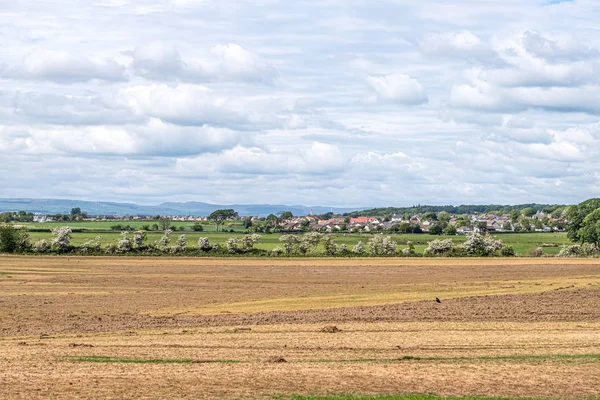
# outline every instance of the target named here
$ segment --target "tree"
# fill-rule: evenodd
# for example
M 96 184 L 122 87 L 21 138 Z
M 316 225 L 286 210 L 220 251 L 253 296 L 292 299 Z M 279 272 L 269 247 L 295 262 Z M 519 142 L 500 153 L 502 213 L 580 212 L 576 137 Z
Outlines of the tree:
M 477 223 L 477 227 L 480 232 L 482 233 L 486 233 L 487 231 L 487 223 L 485 221 L 481 221 Z
M 209 215 L 208 219 L 215 222 L 216 231 L 219 232 L 219 226 L 226 220 L 238 217 L 238 213 L 232 209 L 220 209 L 215 211 Z
M 81 215 L 82 213 L 81 208 L 77 207 L 71 209 L 71 216 L 75 217 Z
M 580 239 L 584 243 L 591 243 L 596 246 L 600 246 L 600 208 L 587 215 L 584 219 L 582 226 L 579 230 L 578 235 Z
M 204 230 L 203 226 L 200 223 L 196 222 L 192 225 L 192 230 L 196 232 L 203 232 Z
M 537 210 L 535 208 L 531 207 L 528 207 L 523 209 L 522 208 L 521 212 L 523 216 L 530 218 L 537 213 Z
M 398 225 L 397 226 L 397 231 L 400 233 L 408 233 L 412 232 L 412 228 L 410 224 L 406 222 L 402 222 Z
M 434 224 L 429 228 L 429 233 L 433 235 L 441 235 L 443 232 L 444 228 L 442 224 L 443 223 L 438 222 Z
M 511 222 L 513 223 L 517 223 L 519 220 L 520 214 L 518 210 L 512 210 L 510 213 Z
M 307 220 L 302 220 L 301 223 L 301 230 L 304 232 L 308 231 L 310 227 L 310 222 Z
M 451 216 L 448 212 L 444 211 L 438 213 L 437 217 L 438 221 L 444 222 L 446 223 L 450 222 Z
M 161 230 L 165 231 L 169 229 L 171 226 L 171 220 L 168 218 L 160 218 L 159 222 Z
M 321 215 L 320 218 L 320 219 L 324 220 L 328 220 L 332 218 L 333 218 L 334 214 L 333 212 L 328 212 L 326 213 Z
M 31 245 L 28 233 L 24 230 L 16 229 L 10 224 L 0 224 L 0 252 L 7 253 L 15 253 L 27 251 L 31 249 Z
M 455 235 L 457 234 L 457 230 L 455 226 L 448 224 L 444 230 L 444 233 L 447 235 Z
M 288 220 L 293 218 L 293 213 L 289 211 L 282 211 L 278 213 L 280 221 L 281 220 Z
M 422 220 L 427 221 L 437 221 L 437 217 L 435 213 L 433 212 L 427 212 L 423 214 L 422 215 Z
M 252 227 L 253 223 L 252 220 L 248 219 L 244 220 L 244 229 L 248 229 Z
M 583 202 L 576 206 L 569 207 L 567 214 L 567 218 L 568 222 L 567 227 L 567 235 L 570 240 L 576 242 L 584 242 L 585 240 L 581 235 L 582 231 L 581 230 L 584 226 L 584 221 L 588 215 L 593 213 L 596 210 L 600 208 L 600 198 L 593 198 Z

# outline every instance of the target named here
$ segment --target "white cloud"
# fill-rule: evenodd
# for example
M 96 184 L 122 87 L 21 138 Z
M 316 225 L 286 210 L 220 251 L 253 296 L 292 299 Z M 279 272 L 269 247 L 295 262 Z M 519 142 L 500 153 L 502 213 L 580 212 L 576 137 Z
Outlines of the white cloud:
M 255 147 L 247 147 L 239 146 L 221 153 L 201 156 L 197 158 L 189 158 L 179 159 L 177 163 L 179 171 L 190 173 L 207 169 L 217 173 L 227 173 L 247 175 L 286 175 L 307 174 L 313 175 L 337 173 L 342 172 L 347 162 L 337 146 L 318 142 L 313 142 L 310 146 L 290 154 L 284 150 L 276 148 L 266 149 Z
M 87 82 L 92 80 L 115 81 L 122 81 L 127 79 L 124 67 L 111 59 L 104 59 L 96 60 L 77 54 L 61 51 L 55 51 L 43 49 L 37 49 L 23 57 L 23 61 L 0 67 L 0 78 L 9 78 L 27 80 L 44 80 L 62 83 Z
M 478 36 L 472 32 L 467 30 L 455 32 L 433 33 L 427 34 L 419 41 L 419 45 L 422 51 L 430 54 L 441 55 L 460 56 L 466 53 L 482 51 L 484 48 L 484 44 Z
M 269 129 L 283 126 L 285 116 L 280 115 L 283 111 L 283 104 L 274 99 L 232 98 L 220 95 L 213 90 L 205 86 L 181 84 L 176 86 L 170 86 L 163 84 L 134 86 L 122 89 L 117 96 L 118 100 L 131 109 L 135 115 L 157 118 L 170 123 L 184 126 L 203 125 L 209 125 L 249 130 Z
M 389 102 L 393 102 L 406 105 L 416 105 L 426 103 L 428 100 L 420 83 L 413 78 L 407 75 L 399 73 L 396 73 L 383 76 L 368 76 L 367 83 L 376 94 L 379 101 Z
M 275 0 L 253 2 L 205 0 L 112 0 L 108 2 L 72 2 L 68 19 L 56 1 L 5 2 L 0 12 L 2 45 L 0 57 L 0 152 L 3 196 L 62 197 L 150 202 L 200 200 L 219 202 L 263 202 L 347 205 L 409 205 L 417 203 L 463 203 L 575 202 L 600 193 L 597 172 L 600 168 L 598 123 L 600 112 L 598 7 L 588 0 L 544 6 L 536 1 L 467 1 L 449 5 L 438 2 L 350 1 L 295 2 Z M 239 187 L 252 187 L 252 199 Z M 167 192 L 154 190 L 157 186 L 170 188 Z
M 154 42 L 136 48 L 133 54 L 132 68 L 137 74 L 150 79 L 176 79 L 189 82 L 227 82 L 231 81 L 246 82 L 272 83 L 276 76 L 276 70 L 257 55 L 236 44 L 220 44 L 212 47 L 207 53 L 189 52 L 183 58 L 176 46 L 163 42 Z
M 232 130 L 215 128 L 206 126 L 194 127 L 183 127 L 167 124 L 159 120 L 151 119 L 146 125 L 126 126 L 111 126 L 101 125 L 85 127 L 59 126 L 47 126 L 32 128 L 14 128 L 0 125 L 0 151 L 18 151 L 24 154 L 53 155 L 51 154 L 99 155 L 180 156 L 195 155 L 207 152 L 214 152 L 233 147 L 242 142 L 251 140 Z
M 184 67 L 181 57 L 177 49 L 173 46 L 163 42 L 154 42 L 136 48 L 133 54 L 133 59 L 132 68 L 138 74 L 144 77 L 154 79 L 166 79 L 176 77 L 180 75 Z

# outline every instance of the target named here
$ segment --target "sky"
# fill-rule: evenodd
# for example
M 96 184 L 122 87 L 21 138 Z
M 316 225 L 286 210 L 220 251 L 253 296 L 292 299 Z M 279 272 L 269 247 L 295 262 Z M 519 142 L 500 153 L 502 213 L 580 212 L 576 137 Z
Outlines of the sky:
M 156 204 L 166 201 L 202 201 L 220 204 L 257 203 L 339 206 L 408 206 L 416 204 L 466 204 L 577 203 L 600 193 L 600 2 L 596 0 L 439 0 L 80 0 L 0 0 L 0 197 L 59 198 Z

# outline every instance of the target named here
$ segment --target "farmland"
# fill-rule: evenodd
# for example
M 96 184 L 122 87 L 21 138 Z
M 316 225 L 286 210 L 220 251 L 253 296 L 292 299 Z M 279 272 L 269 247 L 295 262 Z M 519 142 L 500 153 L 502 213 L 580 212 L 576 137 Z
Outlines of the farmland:
M 83 222 L 79 223 L 41 223 L 27 225 L 32 240 L 49 239 L 52 234 L 48 231 L 35 231 L 39 230 L 46 230 L 62 226 L 71 226 L 74 230 L 72 237 L 72 244 L 78 246 L 98 235 L 102 236 L 102 244 L 114 243 L 120 238 L 120 231 L 110 230 L 111 226 L 117 224 L 114 222 Z M 553 244 L 559 246 L 570 243 L 565 233 L 505 233 L 492 235 L 502 240 L 505 245 L 513 246 L 517 256 L 529 256 L 532 250 L 543 244 Z M 243 235 L 244 229 L 241 224 L 232 222 L 225 225 L 221 229 L 231 230 L 235 232 L 215 232 L 214 224 L 203 224 L 204 232 L 191 232 L 192 223 L 174 222 L 173 228 L 186 230 L 172 233 L 174 238 L 183 233 L 187 238 L 189 247 L 195 246 L 200 237 L 208 237 L 211 243 L 223 246 L 228 237 L 238 237 Z M 428 242 L 439 238 L 452 239 L 456 244 L 465 241 L 465 235 L 447 236 L 441 236 L 425 234 L 395 234 L 391 237 L 401 246 L 405 246 L 408 241 L 414 242 L 416 252 L 422 254 Z M 366 234 L 337 233 L 332 236 L 336 244 L 346 244 L 350 249 L 360 241 L 367 242 L 374 235 Z M 269 250 L 281 245 L 278 234 L 263 234 L 259 243 L 254 247 L 258 249 Z M 139 229 L 149 222 L 132 221 L 120 222 L 120 224 L 129 225 L 135 229 Z M 147 232 L 147 242 L 157 241 L 163 234 L 163 232 Z M 559 253 L 560 247 L 544 247 L 544 254 L 553 255 Z
M 393 395 L 411 393 L 433 393 L 443 396 L 485 396 L 588 399 L 600 397 L 600 262 L 595 259 L 430 259 L 366 258 L 344 259 L 293 258 L 269 259 L 0 256 L 0 398 L 235 398 L 312 399 L 326 395 Z M 431 395 L 412 399 L 436 399 Z

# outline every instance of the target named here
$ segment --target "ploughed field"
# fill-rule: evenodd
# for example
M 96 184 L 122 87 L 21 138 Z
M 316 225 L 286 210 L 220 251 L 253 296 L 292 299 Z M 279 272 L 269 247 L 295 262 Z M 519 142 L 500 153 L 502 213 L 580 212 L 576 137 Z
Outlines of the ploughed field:
M 295 395 L 433 393 L 444 396 L 483 396 L 561 398 L 600 398 L 600 259 L 409 259 L 405 258 L 351 259 L 297 259 L 78 257 L 22 257 L 0 256 L 0 399 L 55 398 L 266 398 L 285 399 Z

